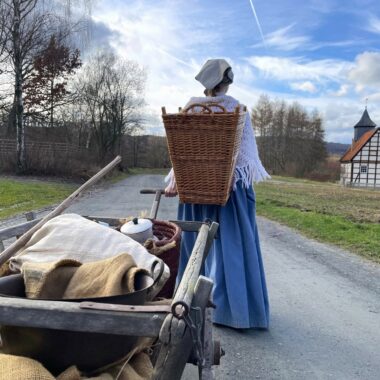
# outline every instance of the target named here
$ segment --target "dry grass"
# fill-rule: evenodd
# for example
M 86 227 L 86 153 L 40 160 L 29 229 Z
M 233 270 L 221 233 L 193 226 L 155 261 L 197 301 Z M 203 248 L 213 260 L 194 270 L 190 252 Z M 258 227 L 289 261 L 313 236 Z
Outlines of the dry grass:
M 276 177 L 271 181 L 260 184 L 257 188 L 262 198 L 267 199 L 276 199 L 278 205 L 295 208 L 304 211 L 314 211 L 321 214 L 340 216 L 354 222 L 359 222 L 380 223 L 380 191 L 361 189 L 346 188 L 337 184 L 327 183 L 321 183 L 313 181 L 291 179 L 293 178 Z
M 257 210 L 259 214 L 286 224 L 303 232 L 308 236 L 346 248 L 380 262 L 380 191 L 360 189 L 345 188 L 333 183 L 325 183 L 281 177 L 276 177 L 272 180 L 255 186 L 257 197 Z

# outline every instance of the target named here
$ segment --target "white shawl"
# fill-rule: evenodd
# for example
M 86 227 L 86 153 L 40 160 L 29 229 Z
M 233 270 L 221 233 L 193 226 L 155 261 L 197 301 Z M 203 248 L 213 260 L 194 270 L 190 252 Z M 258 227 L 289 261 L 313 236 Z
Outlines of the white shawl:
M 256 141 L 249 113 L 247 112 L 241 143 L 234 174 L 233 189 L 236 189 L 236 184 L 240 179 L 247 189 L 253 182 L 259 182 L 269 178 L 271 178 L 263 166 L 259 157 Z M 212 102 L 217 103 L 225 107 L 227 111 L 232 112 L 236 109 L 237 106 L 241 106 L 237 100 L 230 96 L 226 95 L 219 95 L 214 97 L 192 97 L 185 107 L 185 108 L 195 103 L 205 103 Z M 168 185 L 173 191 L 176 187 L 176 183 L 173 169 L 171 169 L 164 182 L 168 182 Z

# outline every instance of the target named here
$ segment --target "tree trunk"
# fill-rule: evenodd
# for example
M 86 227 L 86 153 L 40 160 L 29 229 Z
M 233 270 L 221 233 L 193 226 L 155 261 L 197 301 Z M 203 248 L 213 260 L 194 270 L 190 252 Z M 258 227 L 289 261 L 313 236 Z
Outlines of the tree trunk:
M 20 5 L 19 0 L 14 0 L 14 16 L 13 35 L 14 55 L 15 77 L 15 119 L 17 135 L 17 174 L 23 174 L 26 170 L 25 141 L 24 125 L 23 120 L 23 86 L 22 63 L 21 51 L 20 32 Z
M 50 97 L 50 127 L 53 128 L 54 126 L 54 90 L 54 80 L 51 80 Z

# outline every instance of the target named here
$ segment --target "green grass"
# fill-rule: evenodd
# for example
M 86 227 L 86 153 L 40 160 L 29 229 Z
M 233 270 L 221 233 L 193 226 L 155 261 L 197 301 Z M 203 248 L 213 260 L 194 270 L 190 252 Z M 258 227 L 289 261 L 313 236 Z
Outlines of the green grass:
M 0 219 L 8 218 L 17 214 L 38 209 L 60 202 L 73 192 L 75 188 L 73 185 L 53 183 L 53 182 L 9 179 L 0 179 Z
M 344 188 L 338 185 L 330 183 L 325 183 L 281 177 L 276 177 L 272 180 L 255 186 L 257 197 L 257 210 L 258 214 L 280 222 L 298 230 L 308 236 L 324 242 L 328 242 L 370 258 L 375 261 L 380 262 L 380 191 L 375 191 Z

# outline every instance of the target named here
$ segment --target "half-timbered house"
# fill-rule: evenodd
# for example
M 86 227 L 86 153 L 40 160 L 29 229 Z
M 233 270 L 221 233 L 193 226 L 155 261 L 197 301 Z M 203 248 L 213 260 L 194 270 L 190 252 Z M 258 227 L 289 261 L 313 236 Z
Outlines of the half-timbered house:
M 359 122 L 354 127 L 354 138 L 352 144 L 340 160 L 341 164 L 341 183 L 346 186 L 380 188 L 380 128 L 376 128 L 376 124 L 371 119 L 366 108 Z

